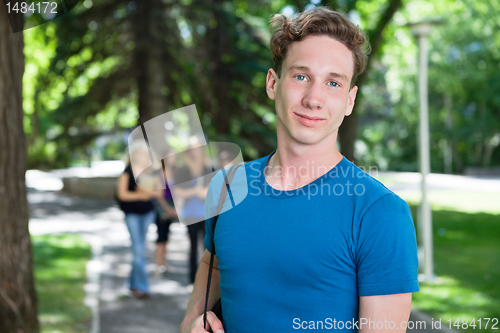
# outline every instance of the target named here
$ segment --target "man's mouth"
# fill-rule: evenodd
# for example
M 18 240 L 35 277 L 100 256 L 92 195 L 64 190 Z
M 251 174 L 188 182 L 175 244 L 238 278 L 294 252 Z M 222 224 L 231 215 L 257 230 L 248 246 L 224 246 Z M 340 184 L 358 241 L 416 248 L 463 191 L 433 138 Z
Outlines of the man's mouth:
M 294 112 L 298 119 L 303 125 L 308 126 L 314 126 L 320 123 L 324 120 L 326 120 L 324 118 L 316 117 L 312 117 L 307 115 L 296 113 Z

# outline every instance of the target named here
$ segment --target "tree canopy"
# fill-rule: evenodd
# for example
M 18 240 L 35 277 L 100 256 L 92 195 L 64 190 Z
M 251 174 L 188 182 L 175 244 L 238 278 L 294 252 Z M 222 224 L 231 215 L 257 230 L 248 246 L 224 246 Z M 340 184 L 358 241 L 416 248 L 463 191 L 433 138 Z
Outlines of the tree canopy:
M 270 35 L 268 22 L 272 14 L 280 12 L 289 15 L 314 5 L 326 5 L 344 12 L 367 33 L 373 48 L 368 71 L 357 79 L 360 89 L 354 114 L 344 120 L 341 130 L 342 152 L 348 155 L 352 153 L 357 162 L 395 170 L 417 170 L 417 148 L 418 102 L 416 84 L 418 47 L 405 24 L 429 17 L 445 19 L 445 24 L 436 27 L 430 37 L 429 87 L 432 172 L 462 172 L 467 166 L 490 166 L 500 164 L 500 101 L 497 92 L 499 84 L 499 1 L 446 0 L 434 1 L 412 0 L 401 1 L 367 0 L 320 1 L 264 0 L 252 1 L 190 0 L 174 1 L 160 0 L 128 1 L 119 0 L 85 1 L 79 3 L 68 13 L 48 23 L 25 31 L 26 72 L 24 79 L 25 130 L 29 140 L 29 167 L 64 167 L 82 160 L 118 158 L 125 148 L 124 136 L 136 125 L 165 112 L 195 103 L 209 140 L 234 142 L 240 146 L 247 160 L 266 155 L 274 148 L 276 119 L 273 104 L 265 94 L 265 75 L 272 62 L 268 44 Z

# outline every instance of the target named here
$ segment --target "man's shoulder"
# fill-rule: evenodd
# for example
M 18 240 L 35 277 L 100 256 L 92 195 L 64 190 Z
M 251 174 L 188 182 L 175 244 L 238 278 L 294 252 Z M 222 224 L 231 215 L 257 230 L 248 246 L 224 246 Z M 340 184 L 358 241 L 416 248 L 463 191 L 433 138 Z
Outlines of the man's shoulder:
M 375 178 L 376 174 L 372 175 L 348 160 L 344 165 L 351 167 L 351 173 L 345 177 L 346 181 L 350 181 L 353 185 L 352 195 L 348 196 L 353 212 L 355 228 L 359 228 L 362 224 L 366 230 L 371 230 L 376 233 L 380 232 L 389 225 L 399 230 L 412 230 L 413 226 L 411 211 L 407 202 L 400 197 L 381 182 Z

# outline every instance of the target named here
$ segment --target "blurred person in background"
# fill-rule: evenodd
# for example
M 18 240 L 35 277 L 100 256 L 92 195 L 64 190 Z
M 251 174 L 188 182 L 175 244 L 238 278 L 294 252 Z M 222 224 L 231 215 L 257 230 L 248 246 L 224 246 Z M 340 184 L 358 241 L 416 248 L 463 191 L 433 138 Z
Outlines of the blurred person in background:
M 167 156 L 164 160 L 164 169 L 163 169 L 166 188 L 163 191 L 163 195 L 157 198 L 158 206 L 157 204 L 158 209 L 156 219 L 157 230 L 158 236 L 156 244 L 155 258 L 156 262 L 156 275 L 162 274 L 168 270 L 168 267 L 165 260 L 167 249 L 167 245 L 169 233 L 169 228 L 171 224 L 177 217 L 177 213 L 175 209 L 171 191 L 169 187 L 172 184 L 176 161 L 176 156 L 174 152 L 166 152 L 165 156 Z
M 117 197 L 121 208 L 125 214 L 125 221 L 131 238 L 133 258 L 132 265 L 132 269 L 128 280 L 129 288 L 135 297 L 143 300 L 149 296 L 149 283 L 145 265 L 145 240 L 149 225 L 155 221 L 156 214 L 152 203 L 152 199 L 163 196 L 163 190 L 151 190 L 155 187 L 156 177 L 152 174 L 147 174 L 150 169 L 150 159 L 148 151 L 144 147 L 136 146 L 132 146 L 129 161 L 124 171 L 118 180 L 117 189 Z M 135 170 L 146 170 L 138 176 L 139 183 L 136 183 L 132 169 L 132 163 Z
M 182 157 L 184 165 L 175 171 L 175 180 L 181 180 L 175 188 L 174 193 L 177 197 L 184 199 L 184 204 L 182 210 L 182 219 L 187 224 L 190 241 L 190 282 L 194 283 L 196 273 L 199 259 L 198 256 L 199 243 L 201 243 L 205 235 L 205 225 L 204 218 L 205 214 L 204 207 L 204 202 L 210 181 L 209 177 L 200 178 L 212 172 L 205 164 L 206 160 L 204 148 L 207 146 L 201 146 L 198 139 L 191 138 L 189 149 L 183 152 Z

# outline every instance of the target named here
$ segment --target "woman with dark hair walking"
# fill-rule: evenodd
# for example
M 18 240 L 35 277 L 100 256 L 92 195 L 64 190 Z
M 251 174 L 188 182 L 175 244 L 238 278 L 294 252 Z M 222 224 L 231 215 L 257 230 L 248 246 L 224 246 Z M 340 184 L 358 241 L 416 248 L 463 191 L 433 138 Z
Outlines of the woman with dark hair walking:
M 141 148 L 131 148 L 130 161 L 121 176 L 119 177 L 117 187 L 117 197 L 121 208 L 125 214 L 125 221 L 131 238 L 133 255 L 132 268 L 129 278 L 129 287 L 136 298 L 143 299 L 149 297 L 149 286 L 148 277 L 145 264 L 145 241 L 149 225 L 154 222 L 156 214 L 152 203 L 152 199 L 162 195 L 161 190 L 153 190 L 154 186 L 155 177 L 143 172 L 134 177 L 133 169 L 142 171 L 148 170 L 149 164 L 149 156 L 148 152 Z M 136 184 L 136 178 L 140 180 Z

